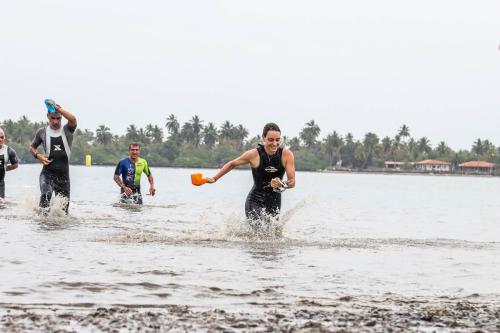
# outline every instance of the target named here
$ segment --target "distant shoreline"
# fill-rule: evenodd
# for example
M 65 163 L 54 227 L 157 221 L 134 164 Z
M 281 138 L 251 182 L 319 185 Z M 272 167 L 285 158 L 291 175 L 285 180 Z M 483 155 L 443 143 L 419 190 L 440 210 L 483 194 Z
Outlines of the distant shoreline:
M 435 172 L 403 170 L 373 169 L 358 170 L 354 169 L 342 168 L 344 169 L 334 169 L 314 170 L 296 169 L 296 171 L 304 172 L 323 173 L 356 174 L 372 174 L 395 175 L 412 175 L 435 176 L 446 176 L 469 177 L 494 178 L 500 177 L 499 174 L 452 173 L 450 172 Z M 157 166 L 151 165 L 152 168 L 182 169 L 216 170 L 221 167 L 207 167 L 185 166 Z M 92 164 L 92 167 L 115 167 L 115 164 Z M 85 165 L 71 163 L 70 166 L 78 166 L 85 167 Z M 36 162 L 25 162 L 22 164 L 27 164 L 36 165 Z M 240 170 L 247 169 L 244 167 L 239 167 Z
M 434 172 L 418 171 L 411 171 L 407 170 L 407 171 L 379 170 L 380 169 L 372 170 L 355 170 L 350 169 L 346 170 L 319 170 L 315 172 L 330 173 L 345 173 L 368 174 L 373 174 L 396 175 L 413 175 L 436 176 L 456 176 L 460 177 L 464 176 L 471 177 L 485 177 L 490 178 L 495 177 L 499 177 L 500 175 L 491 174 L 469 173 L 462 173 L 442 172 L 438 172 L 432 173 Z

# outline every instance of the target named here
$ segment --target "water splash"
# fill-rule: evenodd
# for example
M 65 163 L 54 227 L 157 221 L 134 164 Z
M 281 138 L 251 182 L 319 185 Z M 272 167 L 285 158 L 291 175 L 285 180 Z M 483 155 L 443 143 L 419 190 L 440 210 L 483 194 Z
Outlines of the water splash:
M 294 215 L 308 205 L 308 200 L 306 199 L 304 199 L 300 201 L 291 208 L 285 212 L 284 212 L 282 217 L 281 218 L 282 223 L 285 224 L 289 222 Z
M 159 232 L 142 229 L 133 229 L 96 240 L 100 241 L 126 243 L 144 243 L 155 242 L 176 244 L 177 243 L 198 243 L 217 242 L 248 243 L 282 243 L 290 241 L 284 234 L 287 224 L 297 212 L 306 206 L 306 200 L 303 200 L 290 209 L 284 212 L 281 218 L 277 216 L 263 214 L 263 219 L 258 221 L 249 221 L 243 216 L 239 214 L 233 213 L 226 214 L 218 212 L 203 212 L 189 229 L 179 230 L 172 230 L 169 232 Z
M 39 197 L 33 196 L 27 196 L 23 197 L 20 203 L 21 211 L 27 212 L 31 212 L 31 217 L 33 220 L 47 224 L 54 224 L 54 225 L 67 223 L 74 219 L 75 217 L 71 215 L 66 215 L 65 208 L 68 202 L 68 198 L 58 195 L 52 197 L 49 208 L 39 208 Z

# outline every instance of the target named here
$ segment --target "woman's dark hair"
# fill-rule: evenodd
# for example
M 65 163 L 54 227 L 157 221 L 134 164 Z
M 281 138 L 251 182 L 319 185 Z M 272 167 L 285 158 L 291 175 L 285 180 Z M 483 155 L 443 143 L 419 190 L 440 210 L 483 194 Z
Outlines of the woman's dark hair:
M 281 133 L 281 131 L 278 125 L 274 123 L 267 123 L 264 127 L 262 136 L 265 137 L 266 137 L 268 132 L 271 131 L 276 131 Z

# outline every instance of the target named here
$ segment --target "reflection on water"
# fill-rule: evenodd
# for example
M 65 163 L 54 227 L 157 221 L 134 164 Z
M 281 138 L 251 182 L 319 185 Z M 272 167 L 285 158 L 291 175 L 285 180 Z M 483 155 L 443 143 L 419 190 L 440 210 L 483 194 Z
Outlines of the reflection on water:
M 367 175 L 298 173 L 298 188 L 284 192 L 281 218 L 256 231 L 245 220 L 243 211 L 244 201 L 251 184 L 250 172 L 235 170 L 215 186 L 193 187 L 189 185 L 189 169 L 156 169 L 157 197 L 145 196 L 144 206 L 118 204 L 119 194 L 111 179 L 113 168 L 72 168 L 72 197 L 69 216 L 61 213 L 62 202 L 56 198 L 47 217 L 38 215 L 37 166 L 24 166 L 7 181 L 9 197 L 0 213 L 0 294 L 4 303 L 99 304 L 181 304 L 236 309 L 257 305 L 320 306 L 338 303 L 340 298 L 376 297 L 390 292 L 407 297 L 459 297 L 475 294 L 484 299 L 500 294 L 500 282 L 490 276 L 500 276 L 500 227 L 497 216 L 500 187 L 496 178 L 418 177 Z

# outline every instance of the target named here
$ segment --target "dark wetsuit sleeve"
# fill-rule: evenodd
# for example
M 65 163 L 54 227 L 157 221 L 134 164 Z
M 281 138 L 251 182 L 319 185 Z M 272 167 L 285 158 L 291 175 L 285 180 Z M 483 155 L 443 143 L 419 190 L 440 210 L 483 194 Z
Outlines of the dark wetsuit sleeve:
M 121 173 L 121 167 L 122 165 L 121 160 L 117 165 L 115 169 L 114 175 L 115 174 L 116 175 L 120 175 Z
M 33 140 L 32 141 L 31 145 L 35 148 L 38 148 L 39 146 L 43 141 L 42 136 L 43 138 L 43 128 L 39 128 L 41 129 L 38 129 Z
M 69 124 L 65 124 L 63 128 L 69 145 L 71 148 L 73 141 L 73 135 L 76 129 L 76 125 L 75 127 L 71 127 Z
M 15 150 L 10 147 L 8 147 L 8 156 L 10 164 L 13 165 L 18 164 L 19 162 L 17 155 L 15 151 Z
M 67 130 L 66 135 L 68 132 L 72 134 L 76 131 L 77 126 L 75 126 L 73 127 L 68 124 L 66 124 L 65 127 L 66 127 L 65 130 Z

